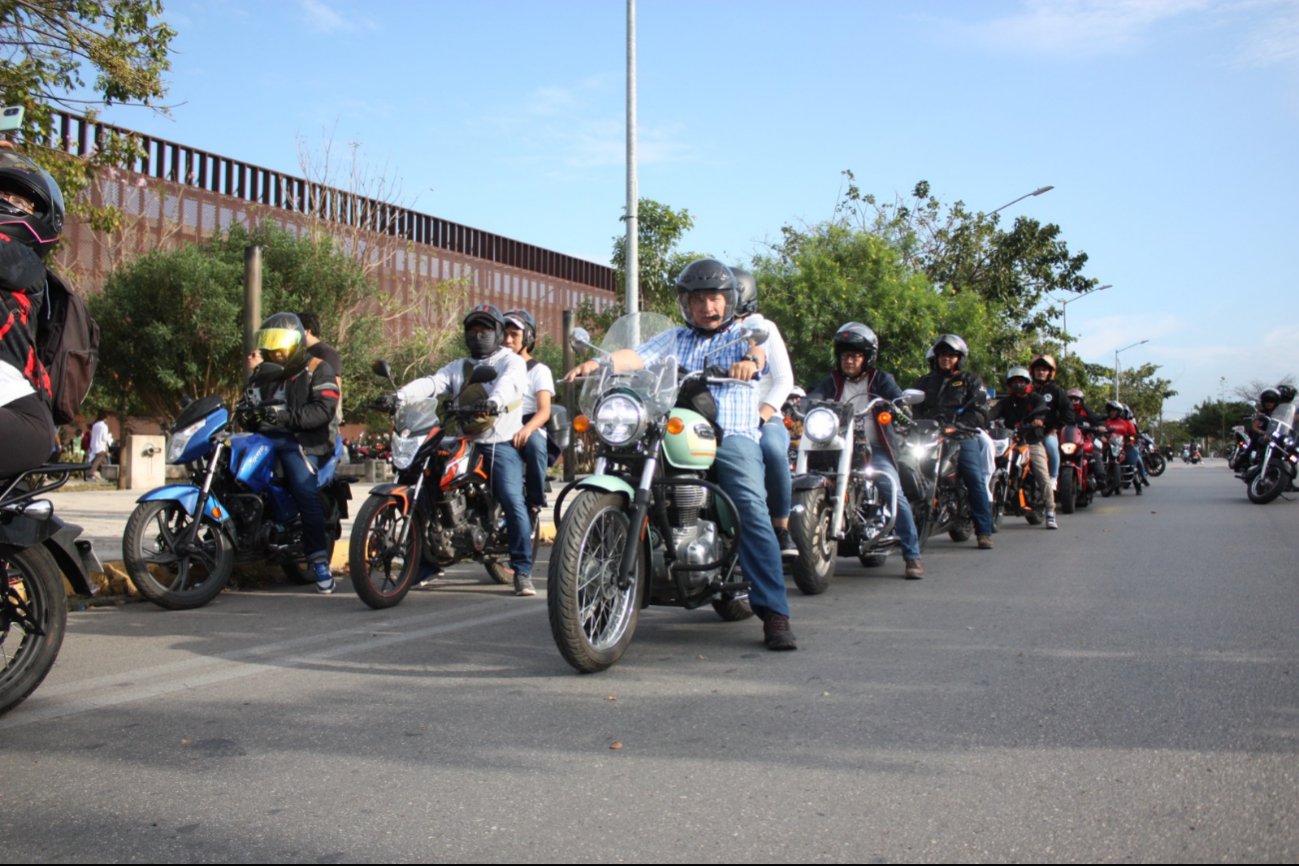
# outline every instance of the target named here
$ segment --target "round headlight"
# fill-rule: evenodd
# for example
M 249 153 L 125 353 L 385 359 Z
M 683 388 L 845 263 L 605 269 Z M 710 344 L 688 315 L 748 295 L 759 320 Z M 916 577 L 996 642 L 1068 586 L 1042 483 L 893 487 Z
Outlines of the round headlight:
M 817 408 L 810 411 L 804 419 L 804 434 L 815 444 L 824 445 L 830 442 L 836 435 L 839 429 L 839 417 L 837 413 L 827 408 Z
M 629 395 L 615 394 L 605 398 L 596 409 L 594 418 L 597 435 L 608 444 L 615 447 L 624 447 L 643 435 L 646 425 L 646 411 L 642 403 Z
M 1066 455 L 1073 455 L 1077 449 L 1076 443 L 1069 442 L 1061 444 L 1060 448 L 1062 453 Z

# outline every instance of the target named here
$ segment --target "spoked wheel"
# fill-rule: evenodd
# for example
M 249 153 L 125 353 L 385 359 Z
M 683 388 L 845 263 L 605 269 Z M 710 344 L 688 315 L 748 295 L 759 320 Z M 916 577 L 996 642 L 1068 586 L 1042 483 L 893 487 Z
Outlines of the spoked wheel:
M 825 487 L 797 491 L 790 521 L 790 532 L 799 551 L 791 570 L 797 586 L 805 594 L 813 595 L 825 592 L 835 571 L 838 544 L 830 537 L 833 512 Z
M 358 513 L 350 538 L 349 549 L 349 570 L 354 589 L 363 602 L 375 609 L 385 609 L 399 604 L 415 583 L 420 569 L 423 541 L 418 525 L 414 524 L 413 513 L 403 513 L 400 501 L 389 496 L 373 496 L 368 498 Z
M 637 535 L 628 531 L 630 522 L 622 495 L 583 489 L 574 499 L 558 528 L 549 563 L 547 604 L 552 635 L 563 658 L 580 673 L 603 671 L 618 661 L 631 641 L 638 619 L 641 585 L 645 578 L 645 558 L 642 552 L 636 558 L 636 566 L 626 587 L 618 586 L 623 552 L 627 543 L 637 543 Z
M 1257 504 L 1266 504 L 1277 498 L 1286 487 L 1289 480 L 1289 476 L 1278 459 L 1271 459 L 1247 480 L 1247 495 L 1250 501 Z
M 1144 459 L 1148 473 L 1152 476 L 1157 477 L 1163 474 L 1166 468 L 1166 460 L 1164 456 L 1155 452 L 1144 455 Z
M 0 606 L 0 716 L 18 704 L 38 687 L 54 664 L 63 640 L 67 616 L 66 596 L 58 567 L 50 554 L 43 547 L 35 547 L 5 555 L 0 561 L 4 582 L 0 589 L 4 594 Z
M 218 524 L 191 516 L 181 504 L 173 499 L 140 503 L 130 515 L 123 537 L 123 558 L 128 575 L 141 594 L 159 606 L 174 610 L 198 608 L 211 601 L 227 584 L 233 571 L 234 551 L 230 538 Z M 196 518 L 200 523 L 192 542 L 184 543 Z

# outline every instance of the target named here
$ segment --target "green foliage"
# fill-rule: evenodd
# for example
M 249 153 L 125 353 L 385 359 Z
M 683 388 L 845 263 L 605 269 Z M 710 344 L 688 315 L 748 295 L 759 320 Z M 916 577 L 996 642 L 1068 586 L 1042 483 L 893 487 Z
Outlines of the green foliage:
M 123 164 L 139 150 L 135 140 L 111 133 L 95 143 L 93 153 L 70 155 L 57 142 L 54 113 L 57 107 L 81 112 L 100 104 L 137 103 L 166 111 L 158 105 L 167 90 L 162 76 L 169 68 L 170 43 L 176 32 L 159 19 L 163 9 L 159 0 L 0 0 L 0 41 L 4 54 L 0 67 L 0 104 L 25 106 L 22 136 L 27 152 L 51 172 L 60 184 L 70 213 L 88 220 L 96 230 L 114 230 L 120 223 L 120 215 L 115 208 L 94 208 L 80 196 L 100 170 Z M 93 74 L 92 99 L 73 98 L 70 94 L 86 89 L 85 76 Z
M 676 275 L 691 261 L 702 256 L 679 252 L 676 248 L 684 234 L 694 227 L 694 219 L 686 209 L 677 211 L 652 199 L 641 198 L 638 205 L 637 233 L 638 241 L 639 308 L 643 311 L 653 311 L 671 315 L 677 315 L 677 299 L 674 284 Z M 613 238 L 612 262 L 620 299 L 625 297 L 627 248 L 625 234 Z
M 109 276 L 103 292 L 90 299 L 91 311 L 102 327 L 100 372 L 92 400 L 123 414 L 162 418 L 173 416 L 185 395 L 196 397 L 217 394 L 236 400 L 246 377 L 243 349 L 243 292 L 244 250 L 253 243 L 263 247 L 263 312 L 313 310 L 323 323 L 321 337 L 342 354 L 346 420 L 365 416 L 367 403 L 387 386 L 368 369 L 384 348 L 398 374 L 427 372 L 446 335 L 419 331 L 395 347 L 384 347 L 382 311 L 358 263 L 323 239 L 297 236 L 270 222 L 252 230 L 238 226 L 202 245 L 146 254 Z
M 1214 400 L 1206 398 L 1194 407 L 1190 413 L 1181 420 L 1190 436 L 1197 439 L 1210 439 L 1225 440 L 1230 434 L 1231 427 L 1243 423 L 1244 419 L 1252 417 L 1255 408 L 1252 403 L 1241 401 Z

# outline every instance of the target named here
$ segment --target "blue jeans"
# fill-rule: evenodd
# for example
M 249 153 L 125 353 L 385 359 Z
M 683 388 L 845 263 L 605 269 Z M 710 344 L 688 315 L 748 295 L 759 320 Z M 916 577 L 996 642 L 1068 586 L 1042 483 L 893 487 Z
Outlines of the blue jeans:
M 871 456 L 871 464 L 879 469 L 889 485 L 897 485 L 897 511 L 895 523 L 895 530 L 901 544 L 904 560 L 917 560 L 921 558 L 921 552 L 918 535 L 911 506 L 897 479 L 896 469 L 886 456 L 880 451 L 874 451 Z M 891 495 L 891 488 L 885 494 Z
M 775 414 L 761 428 L 761 445 L 765 474 L 765 485 L 770 516 L 773 520 L 789 518 L 792 504 L 792 477 L 789 464 L 790 437 L 781 415 Z
M 1043 443 L 1046 449 L 1048 461 L 1048 469 L 1050 477 L 1053 481 L 1058 479 L 1060 466 L 1060 451 L 1058 435 L 1055 431 L 1044 436 Z
M 546 472 L 548 465 L 547 436 L 539 430 L 532 433 L 521 450 L 525 468 L 526 505 L 530 508 L 544 509 L 546 503 Z
M 740 436 L 725 435 L 718 450 L 715 465 L 717 482 L 736 505 L 743 528 L 739 542 L 740 563 L 746 578 L 751 584 L 750 603 L 755 612 L 790 616 L 779 546 L 771 524 L 765 492 L 762 450 L 757 442 Z
M 1136 446 L 1132 445 L 1125 446 L 1125 451 L 1123 463 L 1134 467 L 1138 476 L 1145 482 L 1148 478 L 1147 471 L 1139 450 Z
M 481 449 L 487 465 L 489 479 L 493 495 L 502 508 L 506 522 L 511 565 L 517 576 L 530 576 L 532 563 L 531 527 L 524 496 L 524 462 L 519 450 L 514 447 L 512 442 L 506 442 L 482 445 Z
M 977 536 L 990 536 L 992 532 L 992 518 L 984 474 L 985 463 L 978 439 L 960 439 L 959 469 L 966 489 Z
M 302 521 L 304 552 L 309 563 L 328 561 L 328 543 L 317 480 L 317 468 L 328 459 L 327 455 L 314 456 L 304 454 L 297 440 L 291 436 L 277 435 L 267 437 L 272 444 L 272 449 L 282 470 L 284 479 L 298 507 Z

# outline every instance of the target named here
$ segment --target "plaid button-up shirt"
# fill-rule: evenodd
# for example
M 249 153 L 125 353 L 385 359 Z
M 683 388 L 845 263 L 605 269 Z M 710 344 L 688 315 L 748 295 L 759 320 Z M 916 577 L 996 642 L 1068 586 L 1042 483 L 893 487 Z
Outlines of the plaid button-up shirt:
M 742 340 L 722 349 L 725 344 L 735 341 L 739 335 L 738 323 L 732 322 L 728 327 L 705 335 L 688 326 L 662 332 L 636 349 L 645 364 L 650 364 L 668 355 L 675 355 L 681 365 L 690 372 L 702 371 L 709 362 L 725 370 L 742 359 L 750 350 L 749 342 Z M 753 384 L 725 383 L 707 385 L 718 407 L 717 423 L 726 435 L 742 436 L 756 442 L 760 440 L 759 398 L 757 389 Z

